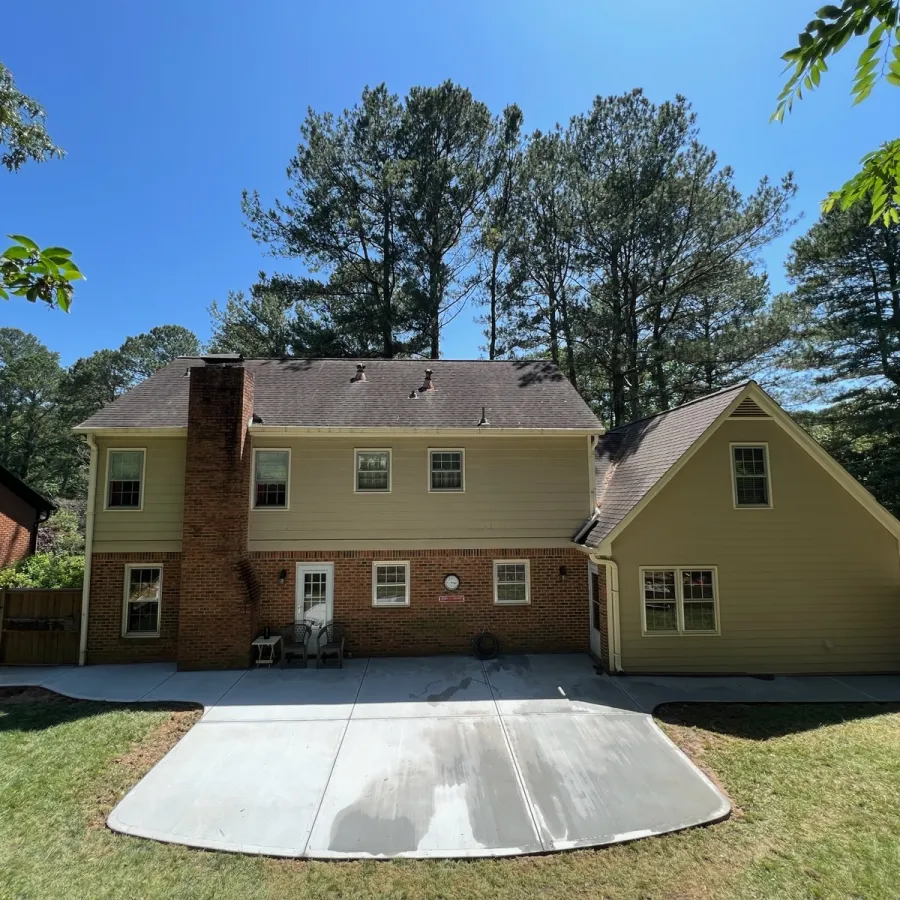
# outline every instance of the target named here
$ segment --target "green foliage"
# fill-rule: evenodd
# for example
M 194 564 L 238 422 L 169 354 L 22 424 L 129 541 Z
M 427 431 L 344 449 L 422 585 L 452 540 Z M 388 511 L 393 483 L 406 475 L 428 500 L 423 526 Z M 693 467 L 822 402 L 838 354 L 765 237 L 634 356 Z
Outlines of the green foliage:
M 38 553 L 14 565 L 0 570 L 0 588 L 81 588 L 83 584 L 85 559 L 83 554 Z
M 52 142 L 44 126 L 45 112 L 37 101 L 18 90 L 11 72 L 0 62 L 0 149 L 0 163 L 10 171 L 16 171 L 27 161 L 41 162 L 53 157 L 64 157 L 64 151 Z
M 52 247 L 41 250 L 35 242 L 23 235 L 8 235 L 16 242 L 0 255 L 0 299 L 9 299 L 9 295 L 24 296 L 30 303 L 40 300 L 65 312 L 69 311 L 73 290 L 72 282 L 85 278 L 71 259 L 71 251 L 60 247 Z
M 900 0 L 844 0 L 841 6 L 827 5 L 818 10 L 815 17 L 798 36 L 798 46 L 786 52 L 782 57 L 787 63 L 786 71 L 793 70 L 780 94 L 772 120 L 783 121 L 785 114 L 791 111 L 794 99 L 802 99 L 803 90 L 812 91 L 819 85 L 822 75 L 827 69 L 826 59 L 839 51 L 854 37 L 866 37 L 866 45 L 858 59 L 852 90 L 855 105 L 866 99 L 882 75 L 893 87 L 900 85 Z M 864 199 L 871 204 L 871 223 L 881 218 L 884 224 L 900 223 L 900 215 L 896 207 L 900 200 L 900 140 L 893 140 L 863 157 L 861 171 L 836 191 L 830 193 L 823 203 L 823 211 L 828 212 L 838 203 L 844 210 Z
M 0 299 L 9 299 L 10 294 L 24 297 L 31 302 L 42 301 L 67 313 L 71 304 L 74 282 L 85 278 L 71 258 L 71 251 L 61 247 L 41 248 L 27 236 L 11 234 L 15 243 L 0 254 Z M 65 153 L 52 142 L 44 127 L 45 112 L 36 101 L 19 91 L 9 70 L 0 62 L 0 161 L 10 172 L 16 172 L 27 160 L 41 162 L 53 157 L 62 157 Z
M 54 511 L 47 521 L 39 526 L 36 549 L 40 553 L 51 553 L 57 555 L 73 555 L 83 554 L 85 545 L 83 530 L 83 520 L 72 501 L 60 500 L 58 509 Z
M 478 225 L 491 188 L 499 173 L 503 126 L 468 90 L 448 82 L 433 88 L 414 87 L 403 101 L 384 86 L 364 90 L 359 104 L 339 115 L 310 111 L 301 127 L 302 141 L 288 167 L 289 186 L 286 199 L 265 210 L 257 193 L 244 192 L 243 208 L 252 234 L 276 255 L 301 259 L 316 277 L 294 279 L 277 275 L 264 289 L 291 299 L 295 324 L 286 309 L 287 323 L 279 315 L 272 300 L 264 311 L 259 297 L 236 302 L 231 311 L 232 335 L 241 330 L 250 335 L 274 313 L 277 333 L 294 327 L 291 346 L 353 355 L 390 357 L 423 353 L 438 357 L 441 326 L 462 308 L 474 288 L 471 267 L 477 254 Z M 227 310 L 212 312 L 221 324 Z
M 201 348 L 194 334 L 180 326 L 161 326 L 141 335 L 129 337 L 118 350 L 100 350 L 64 369 L 60 364 L 59 354 L 52 352 L 32 335 L 17 329 L 0 328 L 0 462 L 35 489 L 51 498 L 82 496 L 86 486 L 87 451 L 83 441 L 72 433 L 72 428 L 154 371 L 179 355 L 196 355 Z

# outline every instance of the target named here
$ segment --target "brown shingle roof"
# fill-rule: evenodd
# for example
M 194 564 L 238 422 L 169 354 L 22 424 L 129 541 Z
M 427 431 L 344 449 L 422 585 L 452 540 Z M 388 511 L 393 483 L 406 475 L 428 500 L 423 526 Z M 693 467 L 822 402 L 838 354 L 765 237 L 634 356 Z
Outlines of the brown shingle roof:
M 491 428 L 603 430 L 601 424 L 557 366 L 545 361 L 483 361 L 340 359 L 250 359 L 241 363 L 255 374 L 254 415 L 261 417 L 264 425 L 346 428 L 477 428 L 484 406 Z M 78 429 L 176 427 L 187 426 L 188 387 L 190 379 L 183 376 L 187 367 L 205 364 L 199 359 L 183 358 L 176 360 L 82 423 Z M 426 368 L 434 369 L 434 392 L 419 393 Z M 358 384 L 352 381 L 358 363 L 365 364 L 367 380 Z M 408 397 L 415 389 L 416 399 Z
M 746 386 L 746 382 L 719 391 L 673 409 L 610 431 L 600 439 L 596 453 L 596 475 L 598 506 L 596 521 L 578 542 L 590 547 L 597 547 L 699 438 Z

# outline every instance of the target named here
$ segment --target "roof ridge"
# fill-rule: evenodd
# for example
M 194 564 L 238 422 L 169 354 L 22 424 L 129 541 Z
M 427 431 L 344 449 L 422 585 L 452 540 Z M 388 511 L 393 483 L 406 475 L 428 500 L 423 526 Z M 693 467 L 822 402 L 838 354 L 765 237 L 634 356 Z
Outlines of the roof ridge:
M 474 363 L 519 365 L 538 364 L 550 365 L 559 369 L 559 365 L 551 360 L 539 359 L 483 359 L 461 358 L 446 359 L 412 358 L 358 357 L 319 357 L 297 356 L 272 356 L 270 357 L 242 357 L 242 362 L 270 361 L 277 362 L 291 362 L 295 361 L 316 362 L 330 361 L 351 363 L 359 361 L 371 362 L 435 364 L 446 363 Z M 172 361 L 183 360 L 204 360 L 209 354 L 192 356 L 178 356 Z
M 710 393 L 678 405 L 669 409 L 658 412 L 632 421 L 607 431 L 604 437 L 623 431 L 633 426 L 685 408 L 710 399 L 724 393 L 746 387 L 750 384 L 755 383 L 752 378 L 724 387 Z

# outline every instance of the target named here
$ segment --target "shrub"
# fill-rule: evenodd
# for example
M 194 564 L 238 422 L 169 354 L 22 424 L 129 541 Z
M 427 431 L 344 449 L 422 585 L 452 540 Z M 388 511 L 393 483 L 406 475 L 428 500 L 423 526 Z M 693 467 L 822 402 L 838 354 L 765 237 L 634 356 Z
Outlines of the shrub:
M 38 553 L 13 565 L 0 570 L 0 589 L 23 587 L 46 588 L 80 588 L 83 584 L 85 559 L 83 555 L 69 554 Z

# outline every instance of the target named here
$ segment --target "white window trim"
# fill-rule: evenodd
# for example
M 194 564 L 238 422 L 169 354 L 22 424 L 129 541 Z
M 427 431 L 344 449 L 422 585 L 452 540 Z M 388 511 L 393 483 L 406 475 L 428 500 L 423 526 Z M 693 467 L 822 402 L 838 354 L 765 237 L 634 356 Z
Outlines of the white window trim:
M 428 449 L 427 460 L 427 487 L 429 493 L 444 494 L 454 494 L 465 493 L 466 487 L 466 467 L 465 452 L 464 448 L 445 448 L 437 447 Z M 461 487 L 449 489 L 436 489 L 432 487 L 432 456 L 436 453 L 459 453 L 461 457 Z
M 411 580 L 410 561 L 406 560 L 379 560 L 372 563 L 371 575 L 372 585 L 372 606 L 379 608 L 401 608 L 410 606 L 411 586 Z M 378 601 L 376 588 L 377 584 L 377 569 L 382 566 L 389 566 L 404 567 L 406 571 L 405 598 L 405 602 L 392 602 Z
M 259 447 L 253 449 L 253 466 L 250 495 L 251 509 L 262 512 L 282 512 L 290 509 L 290 488 L 292 469 L 292 455 L 291 448 L 283 447 Z M 260 452 L 286 452 L 288 456 L 288 462 L 287 479 L 285 489 L 285 505 L 280 507 L 276 506 L 257 506 L 256 502 L 257 470 L 257 457 Z
M 125 564 L 124 576 L 122 620 L 121 632 L 123 638 L 132 639 L 151 639 L 160 637 L 163 600 L 163 583 L 164 575 L 162 563 L 150 562 L 144 563 L 137 562 Z M 136 569 L 158 569 L 160 573 L 159 586 L 159 598 L 157 620 L 157 628 L 155 632 L 131 632 L 127 631 L 130 577 L 131 570 Z
M 353 483 L 354 493 L 368 495 L 382 495 L 392 493 L 392 449 L 388 448 L 366 447 L 354 448 Z M 387 489 L 362 489 L 358 488 L 359 458 L 360 453 L 386 453 L 388 457 L 388 484 Z
M 729 446 L 733 507 L 740 510 L 773 509 L 772 480 L 768 444 L 767 442 L 730 442 Z M 768 500 L 768 504 L 756 504 L 752 505 L 738 504 L 737 489 L 737 476 L 735 467 L 734 448 L 756 448 L 763 447 Z
M 530 605 L 531 597 L 530 560 L 526 559 L 500 559 L 493 561 L 493 601 L 494 605 L 505 606 L 519 606 Z M 502 601 L 498 600 L 498 567 L 501 565 L 525 565 L 525 576 L 526 598 L 524 602 L 518 602 Z
M 139 512 L 143 511 L 146 483 L 145 473 L 146 469 L 146 447 L 111 447 L 106 449 L 103 512 Z M 136 507 L 127 507 L 109 506 L 110 484 L 109 475 L 111 455 L 116 452 L 141 452 L 142 456 L 140 483 L 140 504 Z
M 718 570 L 717 566 L 709 565 L 649 565 L 639 567 L 639 596 L 641 607 L 641 620 L 642 636 L 654 638 L 659 637 L 668 638 L 721 636 Z M 716 629 L 711 631 L 684 631 L 683 596 L 683 588 L 681 578 L 681 571 L 696 571 L 705 570 L 712 571 L 713 579 L 713 598 Z M 644 574 L 648 571 L 674 571 L 675 575 L 677 631 L 648 631 L 646 617 L 646 600 L 644 592 Z

